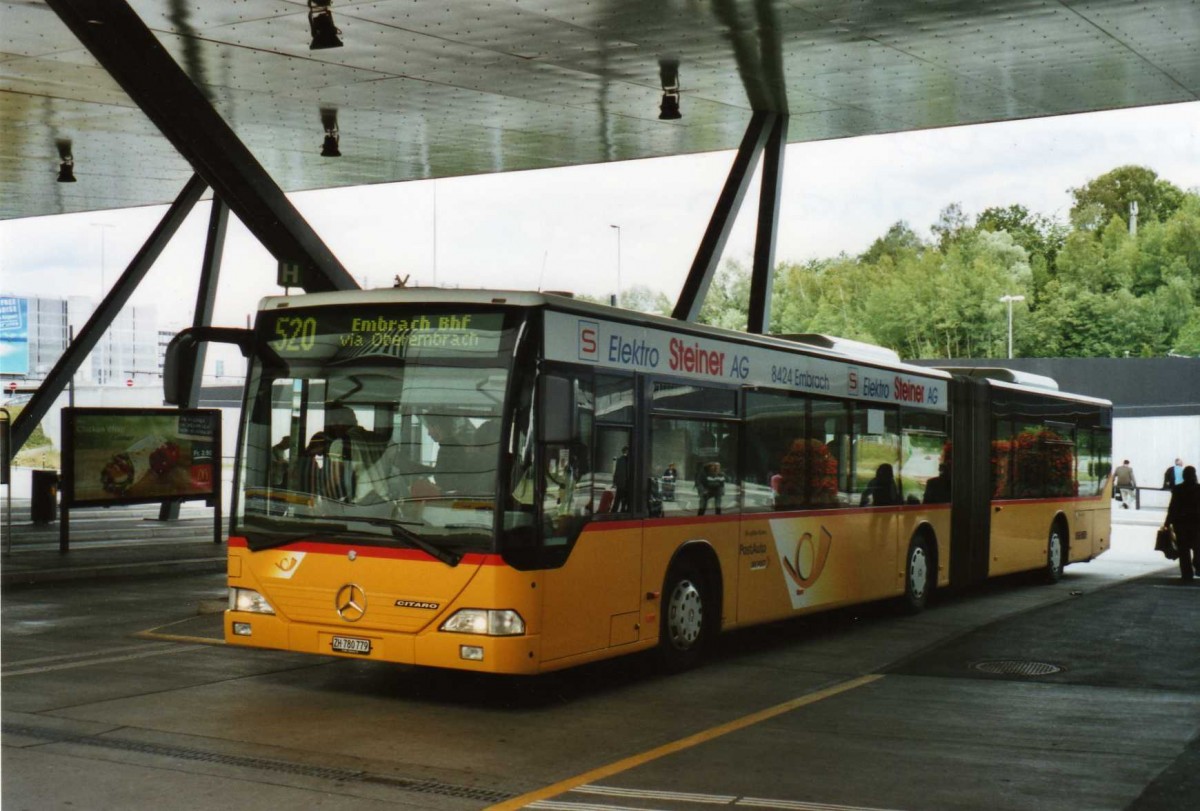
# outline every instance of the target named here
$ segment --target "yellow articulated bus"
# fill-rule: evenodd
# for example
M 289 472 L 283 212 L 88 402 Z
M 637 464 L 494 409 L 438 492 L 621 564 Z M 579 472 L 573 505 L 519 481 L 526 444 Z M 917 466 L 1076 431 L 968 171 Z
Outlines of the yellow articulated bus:
M 1104 401 L 1059 394 L 1051 382 L 997 370 L 937 370 L 904 364 L 888 350 L 819 336 L 759 337 L 583 303 L 565 296 L 519 292 L 394 289 L 265 298 L 253 330 L 193 329 L 179 335 L 168 350 L 167 400 L 175 401 L 200 340 L 238 342 L 249 357 L 229 551 L 225 639 L 230 644 L 498 673 L 533 674 L 656 647 L 672 667 L 695 662 L 716 632 L 888 597 L 919 611 L 935 588 L 966 586 L 1002 573 L 1040 569 L 1056 580 L 1068 562 L 1089 560 L 1107 548 L 1111 409 Z

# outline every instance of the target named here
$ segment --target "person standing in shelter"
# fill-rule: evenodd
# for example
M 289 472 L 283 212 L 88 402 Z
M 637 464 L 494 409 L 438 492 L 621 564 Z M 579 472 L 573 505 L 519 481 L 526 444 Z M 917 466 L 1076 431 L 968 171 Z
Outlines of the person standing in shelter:
M 1173 491 L 1175 487 L 1182 483 L 1183 479 L 1183 464 L 1180 458 L 1176 458 L 1173 466 L 1167 468 L 1164 474 L 1164 479 L 1162 489 Z
M 1122 503 L 1122 508 L 1127 509 L 1137 487 L 1134 473 L 1127 458 L 1114 472 L 1115 480 L 1115 485 L 1118 491 L 1119 499 Z
M 1165 524 L 1175 530 L 1182 581 L 1190 581 L 1194 579 L 1196 565 L 1200 562 L 1200 484 L 1197 480 L 1197 474 L 1195 466 L 1187 466 L 1183 470 L 1181 483 L 1173 489 Z
M 698 515 L 705 515 L 710 499 L 714 504 L 714 510 L 717 515 L 722 514 L 722 498 L 724 493 L 726 478 L 718 462 L 713 461 L 705 464 L 697 478 L 697 488 L 700 500 Z
M 675 463 L 672 462 L 668 464 L 661 477 L 661 494 L 663 501 L 674 501 L 676 484 L 678 479 L 678 474 Z
M 612 512 L 630 512 L 630 493 L 629 486 L 630 482 L 629 447 L 622 447 L 621 455 L 615 459 L 613 473 L 613 483 L 615 490 Z

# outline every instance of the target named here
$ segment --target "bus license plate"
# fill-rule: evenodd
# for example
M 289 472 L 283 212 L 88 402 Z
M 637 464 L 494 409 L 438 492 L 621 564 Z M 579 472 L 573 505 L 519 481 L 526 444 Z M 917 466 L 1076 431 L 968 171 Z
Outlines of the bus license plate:
M 337 652 L 359 654 L 369 654 L 371 649 L 371 641 L 366 639 L 338 636 L 332 636 L 332 649 Z

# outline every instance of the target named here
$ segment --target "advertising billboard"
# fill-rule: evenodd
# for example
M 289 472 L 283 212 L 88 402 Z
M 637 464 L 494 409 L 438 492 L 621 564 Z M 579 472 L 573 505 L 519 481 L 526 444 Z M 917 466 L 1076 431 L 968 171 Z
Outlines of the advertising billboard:
M 29 373 L 28 299 L 3 296 L 0 299 L 0 374 L 25 376 Z
M 162 409 L 68 408 L 62 410 L 63 460 L 62 499 L 69 506 L 100 506 L 198 499 L 211 500 L 220 484 L 220 411 L 216 409 Z

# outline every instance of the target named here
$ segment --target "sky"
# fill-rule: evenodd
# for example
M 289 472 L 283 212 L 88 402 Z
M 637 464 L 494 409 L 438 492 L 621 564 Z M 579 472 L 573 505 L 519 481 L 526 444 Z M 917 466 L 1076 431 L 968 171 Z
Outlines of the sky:
M 408 277 L 411 284 L 532 290 L 566 290 L 604 297 L 638 283 L 661 291 L 675 301 L 732 162 L 732 151 L 621 163 L 297 193 L 289 196 L 354 277 L 366 287 L 391 286 L 394 276 Z M 1069 190 L 1123 164 L 1143 165 L 1181 188 L 1200 190 L 1200 103 L 1183 104 L 789 145 L 786 157 L 776 261 L 799 261 L 861 252 L 901 219 L 924 237 L 947 204 L 958 203 L 969 217 L 993 206 L 1017 205 L 1064 222 L 1071 204 Z M 97 297 L 120 275 L 167 209 L 156 207 L 0 221 L 0 294 L 59 296 L 68 292 Z M 154 305 L 162 328 L 190 324 L 210 208 L 198 205 L 133 297 L 134 304 Z M 278 293 L 275 261 L 242 226 L 230 219 L 214 324 L 242 327 L 262 296 Z M 758 182 L 751 186 L 723 256 L 749 264 L 753 248 Z

